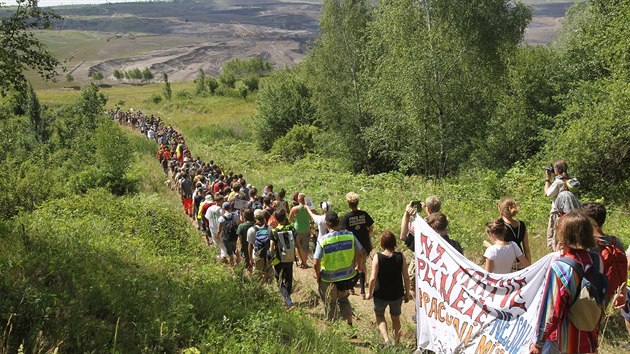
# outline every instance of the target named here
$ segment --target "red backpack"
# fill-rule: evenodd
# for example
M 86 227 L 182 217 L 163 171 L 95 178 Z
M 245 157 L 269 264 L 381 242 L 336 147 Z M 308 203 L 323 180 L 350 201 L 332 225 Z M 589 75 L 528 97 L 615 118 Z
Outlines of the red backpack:
M 609 285 L 607 293 L 607 298 L 611 298 L 616 294 L 617 290 L 621 285 L 626 283 L 628 274 L 627 269 L 627 259 L 624 251 L 617 246 L 617 238 L 614 236 L 605 236 L 601 237 L 597 237 L 597 243 L 603 263 L 603 274 L 606 275 L 609 281 Z

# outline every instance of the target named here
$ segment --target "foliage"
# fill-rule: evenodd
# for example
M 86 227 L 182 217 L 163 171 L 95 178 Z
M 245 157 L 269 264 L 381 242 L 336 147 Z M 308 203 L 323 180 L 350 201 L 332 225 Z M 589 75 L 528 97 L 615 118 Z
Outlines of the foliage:
M 91 74 L 92 79 L 99 81 L 103 79 L 104 77 L 103 73 L 101 72 L 96 71 Z
M 569 166 L 572 173 L 576 175 L 585 189 L 596 195 L 605 195 L 614 200 L 627 200 L 630 196 L 628 187 L 630 183 L 630 123 L 629 115 L 630 109 L 630 85 L 626 80 L 610 79 L 602 79 L 592 82 L 583 82 L 565 98 L 565 110 L 556 118 L 565 122 L 562 129 L 556 130 L 548 141 L 544 155 L 548 161 L 561 157 L 570 162 Z
M 218 81 L 214 78 L 213 77 L 209 77 L 205 79 L 208 87 L 208 89 L 210 92 L 210 93 L 214 95 L 216 90 L 219 86 L 219 85 Z
M 72 74 L 68 73 L 67 75 L 66 73 L 66 81 L 69 82 L 73 82 L 74 80 L 74 78 Z
M 294 125 L 287 133 L 286 135 L 276 140 L 275 141 L 271 149 L 270 154 L 278 157 L 282 160 L 289 162 L 294 162 L 304 157 L 306 154 L 315 152 L 314 140 L 319 133 L 319 131 L 317 127 L 310 125 Z
M 163 79 L 164 85 L 162 90 L 162 94 L 167 101 L 170 101 L 172 98 L 172 89 L 170 83 L 168 79 L 168 74 L 165 72 L 163 72 Z
M 234 75 L 230 73 L 223 73 L 219 78 L 220 83 L 226 87 L 229 88 L 235 88 L 236 79 Z
M 124 78 L 124 74 L 123 71 L 119 70 L 120 69 L 115 69 L 113 72 L 113 74 L 114 78 L 118 80 L 122 80 Z
M 284 135 L 295 125 L 305 125 L 312 124 L 314 120 L 314 108 L 310 100 L 311 92 L 296 70 L 275 72 L 260 91 L 257 102 L 257 114 L 255 118 L 255 131 L 257 143 L 261 149 L 268 151 L 276 140 Z
M 162 96 L 158 94 L 153 94 L 151 97 L 151 102 L 155 104 L 159 104 L 162 100 Z
M 154 77 L 154 75 L 147 66 L 142 71 L 141 73 L 142 81 L 147 82 L 151 81 Z
M 247 87 L 240 87 L 239 89 L 239 93 L 243 99 L 247 100 L 248 91 Z
M 197 77 L 195 81 L 196 83 L 196 89 L 195 93 L 198 95 L 203 94 L 206 90 L 206 77 L 204 72 L 202 68 L 199 68 Z
M 242 81 L 243 83 L 250 92 L 253 92 L 259 89 L 259 77 L 257 76 L 247 76 L 249 77 L 245 77 Z
M 354 1 L 350 0 L 334 1 L 323 1 L 320 29 L 321 34 L 306 62 L 308 84 L 312 92 L 312 101 L 316 111 L 317 124 L 346 145 L 347 149 L 330 151 L 338 157 L 342 153 L 353 162 L 356 170 L 364 168 L 367 162 L 366 144 L 360 131 L 369 127 L 372 121 L 365 108 L 364 98 L 366 89 L 360 77 L 364 70 L 363 56 L 367 40 L 367 27 L 371 17 L 372 5 L 367 1 Z
M 60 17 L 39 7 L 36 0 L 16 0 L 15 12 L 6 17 L 2 15 L 0 22 L 0 95 L 4 96 L 12 88 L 25 93 L 28 87 L 24 72 L 31 69 L 46 80 L 54 80 L 58 74 L 57 69 L 61 62 L 54 56 L 34 34 L 33 30 L 49 28 L 52 22 Z M 0 9 L 5 5 L 0 2 Z
M 506 78 L 501 92 L 497 92 L 495 109 L 490 116 L 485 134 L 481 135 L 476 142 L 471 162 L 481 166 L 490 166 L 499 171 L 507 170 L 518 161 L 524 161 L 538 153 L 544 145 L 546 140 L 546 132 L 554 127 L 555 123 L 552 117 L 562 112 L 562 106 L 557 97 L 565 85 L 564 80 L 557 74 L 561 71 L 557 53 L 550 48 L 539 46 L 522 46 L 517 49 L 508 60 Z
M 245 75 L 256 75 L 258 76 L 266 74 L 270 72 L 272 68 L 271 63 L 266 60 L 256 57 L 247 59 L 243 60 L 235 58 L 229 60 L 224 63 L 222 72 L 225 76 L 225 74 L 232 75 L 236 77 L 241 77 Z

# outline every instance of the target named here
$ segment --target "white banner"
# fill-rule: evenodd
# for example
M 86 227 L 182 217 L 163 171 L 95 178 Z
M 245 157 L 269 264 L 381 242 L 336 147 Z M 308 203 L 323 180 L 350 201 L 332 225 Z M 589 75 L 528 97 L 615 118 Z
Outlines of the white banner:
M 479 266 L 464 257 L 439 235 L 421 218 L 416 218 L 415 225 L 416 294 L 417 334 L 417 349 L 428 349 L 437 353 L 460 353 L 491 354 L 506 353 L 515 354 L 528 353 L 530 344 L 534 341 L 535 328 L 547 272 L 553 261 L 559 256 L 555 253 L 548 255 L 526 269 L 510 274 L 499 274 L 489 273 Z

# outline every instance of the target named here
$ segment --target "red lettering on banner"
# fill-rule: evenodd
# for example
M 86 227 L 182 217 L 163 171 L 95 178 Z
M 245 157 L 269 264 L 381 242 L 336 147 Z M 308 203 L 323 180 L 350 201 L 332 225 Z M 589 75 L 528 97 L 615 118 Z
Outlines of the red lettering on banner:
M 524 302 L 517 302 L 516 299 L 518 297 L 522 299 L 522 296 L 520 295 L 521 291 L 521 289 L 518 289 L 512 298 L 510 302 L 510 308 L 519 308 L 523 310 L 524 311 L 526 311 L 526 307 Z
M 465 292 L 463 288 L 461 288 L 459 293 L 457 297 L 453 303 L 451 305 L 454 309 L 458 310 L 460 313 L 463 312 L 463 303 L 460 307 L 459 303 L 461 302 L 462 303 L 466 300 L 463 295 L 464 295 Z

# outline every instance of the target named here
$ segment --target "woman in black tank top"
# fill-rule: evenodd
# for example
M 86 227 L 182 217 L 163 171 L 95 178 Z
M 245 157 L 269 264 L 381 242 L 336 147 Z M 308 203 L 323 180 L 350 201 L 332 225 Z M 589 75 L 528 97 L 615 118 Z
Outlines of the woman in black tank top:
M 399 342 L 401 325 L 400 322 L 401 306 L 403 301 L 408 302 L 410 295 L 409 291 L 410 286 L 405 257 L 399 252 L 395 252 L 396 244 L 396 238 L 390 231 L 385 231 L 381 236 L 381 247 L 385 250 L 378 254 L 373 260 L 368 299 L 374 298 L 374 309 L 379 329 L 385 342 L 388 343 L 389 339 L 387 324 L 385 320 L 385 310 L 389 305 L 394 335 L 393 341 L 395 345 Z

